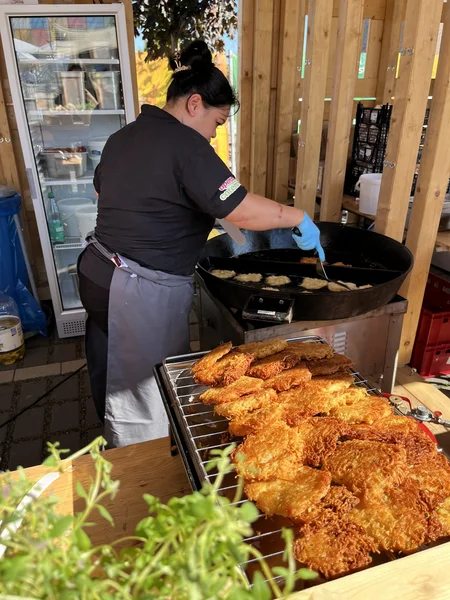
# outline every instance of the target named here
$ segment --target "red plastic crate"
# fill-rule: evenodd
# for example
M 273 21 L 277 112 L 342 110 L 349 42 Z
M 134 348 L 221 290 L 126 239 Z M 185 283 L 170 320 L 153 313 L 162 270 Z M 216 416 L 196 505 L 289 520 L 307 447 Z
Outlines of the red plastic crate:
M 423 305 L 428 308 L 432 308 L 443 311 L 450 311 L 450 282 L 447 280 L 431 272 L 430 271 L 428 278 L 425 292 Z
M 416 338 L 416 343 L 421 343 L 427 346 L 435 346 L 445 344 L 450 344 L 450 312 L 442 312 L 433 310 L 428 308 L 422 307 Z
M 417 341 L 415 344 L 411 361 L 411 366 L 416 369 L 419 374 L 423 377 L 430 377 L 442 374 L 446 374 L 450 373 L 450 344 L 446 344 L 434 346 L 428 346 Z

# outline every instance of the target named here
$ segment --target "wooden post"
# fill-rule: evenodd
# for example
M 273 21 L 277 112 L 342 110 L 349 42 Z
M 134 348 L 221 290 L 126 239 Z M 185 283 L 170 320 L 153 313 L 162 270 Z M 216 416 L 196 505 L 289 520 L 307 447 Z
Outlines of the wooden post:
M 324 103 L 331 32 L 332 12 L 332 4 L 327 0 L 309 0 L 309 15 L 305 74 L 301 115 L 295 194 L 295 206 L 301 208 L 313 217 L 315 206 L 324 110 Z
M 445 194 L 450 174 L 450 153 L 448 149 L 448 141 L 450 137 L 450 11 L 446 11 L 439 61 L 428 125 L 407 236 L 406 245 L 414 253 L 415 263 L 413 269 L 399 293 L 408 299 L 408 311 L 405 317 L 399 356 L 399 364 L 406 364 L 410 359 L 432 256 Z
M 297 28 L 298 32 L 297 36 L 296 57 L 295 77 L 292 122 L 292 131 L 297 133 L 298 122 L 300 118 L 301 107 L 301 103 L 299 99 L 302 95 L 303 81 L 301 77 L 303 61 L 304 33 L 306 10 L 306 0 L 298 0 L 299 6 Z
M 280 34 L 280 28 L 281 8 L 282 0 L 273 0 L 272 27 L 272 46 L 270 66 L 270 83 L 269 106 L 268 128 L 266 133 L 267 145 L 266 185 L 264 195 L 269 198 L 273 198 L 274 169 L 276 134 L 277 100 L 278 90 L 278 77 Z M 287 185 L 287 177 L 285 182 Z
M 238 54 L 239 66 L 239 91 L 240 109 L 238 115 L 238 147 L 237 164 L 238 176 L 240 181 L 244 187 L 249 188 L 250 182 L 251 146 L 252 124 L 252 96 L 253 74 L 253 43 L 255 8 L 255 0 L 246 0 L 239 3 L 238 14 L 239 23 L 238 27 L 239 43 L 239 50 Z
M 362 33 L 364 0 L 341 0 L 340 5 L 336 57 L 333 76 L 333 86 L 324 175 L 321 209 L 321 221 L 341 221 L 341 209 L 347 160 L 353 105 L 354 92 L 358 71 Z
M 282 0 L 281 5 L 280 34 L 279 43 L 277 99 L 276 110 L 273 190 L 273 198 L 280 202 L 286 202 L 292 130 L 293 103 L 285 100 L 293 97 L 295 86 L 296 63 L 298 42 L 297 35 L 299 0 Z
M 396 74 L 400 45 L 401 26 L 405 14 L 406 0 L 390 0 L 386 5 L 386 12 L 384 26 L 384 30 L 378 76 L 376 97 L 379 104 L 392 103 L 392 97 L 394 93 L 396 78 Z
M 386 165 L 383 172 L 375 230 L 399 241 L 403 239 L 405 222 L 425 112 L 442 8 L 442 0 L 407 0 L 406 18 L 399 76 L 397 82 L 386 155 Z
M 273 12 L 273 0 L 256 0 L 254 26 L 255 27 L 253 64 L 254 64 L 252 101 L 252 123 L 250 188 L 252 192 L 262 195 L 266 194 L 269 119 L 271 72 Z

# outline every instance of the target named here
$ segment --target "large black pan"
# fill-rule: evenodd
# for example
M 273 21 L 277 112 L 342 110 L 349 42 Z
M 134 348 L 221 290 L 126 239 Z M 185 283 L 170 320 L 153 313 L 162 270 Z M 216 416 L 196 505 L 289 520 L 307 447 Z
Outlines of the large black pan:
M 363 314 L 386 304 L 394 298 L 413 265 L 413 257 L 409 250 L 401 243 L 379 234 L 334 223 L 320 223 L 321 239 L 328 263 L 341 262 L 352 267 L 329 266 L 325 268 L 330 279 L 351 282 L 361 285 L 370 284 L 371 288 L 346 292 L 319 291 L 305 294 L 299 286 L 303 277 L 317 277 L 314 266 L 299 263 L 302 256 L 312 255 L 312 252 L 303 252 L 297 248 L 289 230 L 280 229 L 263 232 L 244 231 L 247 241 L 241 248 L 226 234 L 207 241 L 197 266 L 197 272 L 213 295 L 227 306 L 242 310 L 251 297 L 257 295 L 294 299 L 294 320 L 317 320 L 344 319 Z M 292 281 L 291 286 L 284 286 L 275 292 L 262 290 L 265 284 L 246 284 L 217 278 L 209 272 L 213 269 L 228 269 L 240 273 L 260 273 L 266 276 L 272 274 L 289 276 Z

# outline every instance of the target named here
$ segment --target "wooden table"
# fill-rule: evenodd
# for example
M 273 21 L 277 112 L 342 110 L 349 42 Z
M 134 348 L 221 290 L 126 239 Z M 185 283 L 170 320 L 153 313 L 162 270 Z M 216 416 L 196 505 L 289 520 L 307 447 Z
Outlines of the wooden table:
M 144 493 L 150 493 L 165 501 L 174 496 L 180 496 L 191 491 L 180 457 L 171 457 L 168 437 L 124 448 L 107 450 L 104 457 L 113 463 L 112 477 L 121 481 L 120 490 L 114 502 L 105 503 L 114 520 L 115 527 L 111 528 L 105 520 L 88 530 L 94 544 L 108 543 L 133 532 L 136 525 L 147 513 L 147 506 L 142 497 Z M 448 600 L 450 596 L 450 543 L 350 575 L 292 595 L 291 600 L 381 600 Z M 440 410 L 445 418 L 450 418 L 450 400 L 438 390 L 423 382 L 422 378 L 407 368 L 399 369 L 395 393 L 408 397 L 415 406 L 423 404 L 432 410 Z M 51 487 L 51 493 L 61 500 L 58 506 L 59 512 L 67 514 L 79 511 L 82 507 L 82 502 L 76 494 L 75 485 L 78 480 L 85 485 L 93 474 L 93 462 L 87 455 L 74 461 L 72 469 L 62 475 Z M 441 446 L 450 450 L 450 433 L 442 427 L 430 425 Z M 29 479 L 36 480 L 48 470 L 39 466 L 25 469 Z

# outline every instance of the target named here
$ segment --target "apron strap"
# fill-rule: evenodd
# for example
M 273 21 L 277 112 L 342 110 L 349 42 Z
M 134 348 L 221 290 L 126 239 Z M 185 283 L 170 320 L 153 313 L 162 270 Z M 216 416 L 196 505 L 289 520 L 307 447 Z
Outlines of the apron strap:
M 95 236 L 94 231 L 92 231 L 87 234 L 86 240 L 84 245 L 86 247 L 92 244 L 98 251 L 115 265 L 115 267 L 120 268 L 128 267 L 128 266 L 119 255 L 108 250 L 104 245 L 99 242 Z

